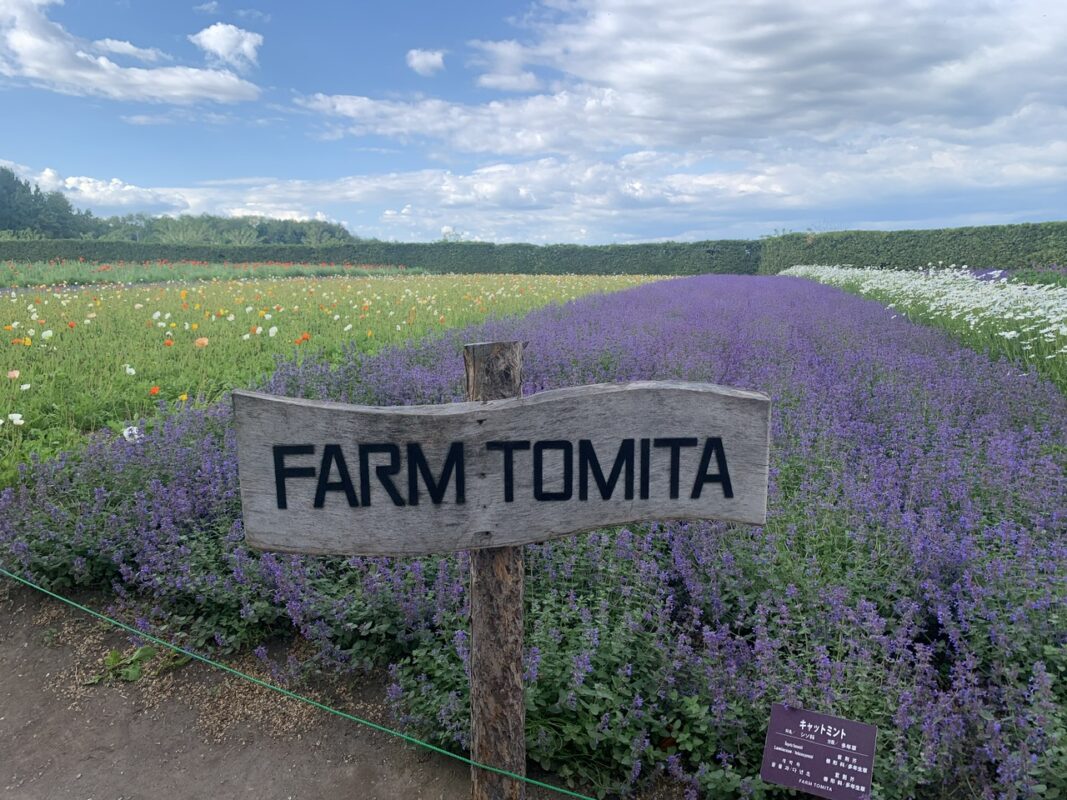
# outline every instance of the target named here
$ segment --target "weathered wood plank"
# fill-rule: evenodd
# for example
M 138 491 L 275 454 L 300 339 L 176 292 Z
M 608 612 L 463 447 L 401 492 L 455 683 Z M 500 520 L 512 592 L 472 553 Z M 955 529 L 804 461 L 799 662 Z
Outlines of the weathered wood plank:
M 522 546 L 486 547 L 471 552 L 470 602 L 471 620 L 470 676 L 471 690 L 471 751 L 473 760 L 521 775 L 526 775 L 524 686 L 522 676 L 524 625 L 524 559 Z M 522 388 L 522 358 L 524 346 L 521 342 L 493 342 L 465 345 L 464 358 L 468 400 L 481 401 L 520 397 Z M 523 800 L 526 788 L 522 782 L 472 766 L 472 800 Z
M 294 552 L 381 555 L 423 554 L 528 543 L 595 528 L 652 519 L 718 519 L 757 524 L 765 522 L 768 468 L 770 400 L 763 394 L 707 384 L 675 382 L 640 382 L 625 384 L 603 384 L 548 391 L 530 397 L 474 403 L 382 408 L 285 398 L 250 392 L 234 391 L 241 493 L 247 542 L 259 549 Z

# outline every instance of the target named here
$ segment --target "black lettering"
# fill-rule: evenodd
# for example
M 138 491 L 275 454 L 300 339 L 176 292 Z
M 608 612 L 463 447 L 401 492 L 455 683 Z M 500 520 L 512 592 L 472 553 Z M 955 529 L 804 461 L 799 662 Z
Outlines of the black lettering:
M 352 483 L 340 445 L 327 443 L 324 447 L 313 508 L 324 508 L 326 492 L 344 490 L 349 507 L 355 507 L 359 505 L 354 487 Z M 336 465 L 340 481 L 328 481 L 334 464 Z
M 362 505 L 366 507 L 371 505 L 369 456 L 376 453 L 387 454 L 390 459 L 389 465 L 379 465 L 375 467 L 376 475 L 395 505 L 404 506 L 405 502 L 390 477 L 399 473 L 401 466 L 400 450 L 397 444 L 359 444 L 360 474 L 360 489 Z
M 534 499 L 540 501 L 565 501 L 570 499 L 573 493 L 573 447 L 571 442 L 563 440 L 545 440 L 536 442 L 533 449 L 533 479 Z M 560 450 L 563 457 L 563 490 L 555 492 L 545 492 L 544 487 L 544 478 L 543 463 L 545 450 Z
M 285 479 L 290 478 L 309 478 L 315 476 L 315 467 L 286 467 L 284 461 L 286 455 L 314 455 L 315 447 L 311 443 L 302 445 L 273 445 L 273 452 L 274 466 L 276 485 L 276 498 L 278 510 L 287 509 L 287 497 Z
M 420 445 L 420 443 L 407 443 L 409 505 L 419 505 L 418 488 L 418 479 L 420 472 L 433 504 L 441 504 L 448 485 L 454 472 L 456 476 L 456 504 L 463 504 L 465 500 L 464 449 L 462 441 L 451 443 L 442 468 L 440 479 L 435 481 Z
M 702 487 L 704 483 L 721 483 L 725 499 L 733 498 L 732 486 L 722 441 L 720 437 L 710 437 L 706 441 L 691 496 L 693 500 L 700 497 Z M 707 474 L 711 458 L 714 453 L 718 474 Z
M 634 468 L 635 448 L 633 439 L 624 439 L 620 446 L 609 477 L 605 480 L 594 448 L 590 440 L 582 439 L 579 442 L 579 500 L 588 500 L 588 477 L 591 472 L 603 499 L 610 499 L 623 469 L 625 466 L 625 499 L 632 500 L 634 496 Z
M 504 455 L 504 502 L 514 502 L 514 474 L 513 453 L 517 450 L 530 450 L 531 442 L 527 440 L 518 440 L 516 441 L 490 441 L 486 443 L 486 449 L 490 451 L 502 451 Z
M 648 499 L 650 495 L 650 452 L 651 454 L 650 440 L 646 438 L 641 438 L 640 443 L 640 499 Z
M 699 439 L 692 437 L 678 438 L 674 437 L 658 438 L 653 441 L 653 445 L 658 448 L 665 447 L 670 449 L 670 499 L 677 499 L 679 495 L 680 451 L 682 447 L 696 447 Z

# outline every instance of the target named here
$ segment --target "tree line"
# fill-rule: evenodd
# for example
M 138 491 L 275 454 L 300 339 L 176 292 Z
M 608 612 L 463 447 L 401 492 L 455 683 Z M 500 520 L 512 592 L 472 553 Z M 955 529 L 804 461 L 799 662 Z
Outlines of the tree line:
M 74 239 L 183 245 L 194 244 L 246 246 L 264 244 L 292 244 L 318 247 L 353 243 L 357 240 L 341 225 L 317 220 L 299 221 L 250 216 L 229 218 L 210 215 L 154 216 L 142 213 L 97 218 L 91 211 L 76 209 L 60 191 L 43 192 L 38 185 L 22 180 L 9 168 L 0 167 L 0 239 L 13 240 Z

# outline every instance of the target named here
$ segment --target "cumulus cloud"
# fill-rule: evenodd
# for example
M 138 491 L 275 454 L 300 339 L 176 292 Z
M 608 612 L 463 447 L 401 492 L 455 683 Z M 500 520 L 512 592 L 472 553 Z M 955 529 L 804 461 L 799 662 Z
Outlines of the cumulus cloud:
M 204 100 L 231 102 L 254 99 L 260 94 L 258 88 L 228 70 L 204 69 L 176 66 L 146 68 L 121 66 L 104 55 L 94 54 L 104 41 L 125 50 L 122 55 L 140 57 L 153 52 L 127 43 L 104 39 L 95 44 L 79 39 L 51 20 L 44 13 L 49 1 L 5 0 L 0 6 L 0 74 L 64 93 L 101 96 L 113 99 L 177 103 L 189 103 Z
M 754 238 L 778 228 L 825 227 L 820 221 L 846 205 L 856 222 L 841 227 L 891 228 L 959 224 L 980 218 L 985 222 L 1013 222 L 1029 214 L 1051 219 L 1067 199 L 1067 135 L 1043 143 L 1006 146 L 998 141 L 946 144 L 918 133 L 899 140 L 871 138 L 840 154 L 810 146 L 780 155 L 748 153 L 746 162 L 734 152 L 728 164 L 721 153 L 685 154 L 651 150 L 635 151 L 620 158 L 544 157 L 492 162 L 463 172 L 439 168 L 347 176 L 322 180 L 282 180 L 269 177 L 253 177 L 170 187 L 144 187 L 120 179 L 64 178 L 47 170 L 36 174 L 22 167 L 20 174 L 67 193 L 75 204 L 114 213 L 114 208 L 172 213 L 276 216 L 293 219 L 328 218 L 349 221 L 354 234 L 385 239 L 436 240 L 446 226 L 470 240 L 546 242 L 571 241 L 588 243 L 664 239 Z M 931 198 L 932 211 L 924 218 L 918 216 L 914 197 Z M 1067 129 L 1067 119 L 1044 119 L 1042 130 Z M 951 201 L 963 194 L 974 204 L 966 209 Z
M 1038 0 L 960 5 L 956 0 L 901 4 L 890 0 L 828 0 L 818 4 L 761 0 L 741 4 L 703 0 L 545 0 L 523 19 L 520 38 L 469 42 L 478 86 L 505 93 L 484 102 L 462 102 L 422 96 L 408 99 L 321 93 L 300 98 L 298 104 L 321 115 L 327 135 L 388 138 L 432 153 L 466 153 L 485 166 L 462 175 L 436 171 L 424 176 L 427 192 L 409 205 L 407 196 L 391 197 L 387 208 L 410 210 L 380 216 L 379 224 L 429 236 L 446 224 L 484 238 L 554 235 L 578 240 L 638 236 L 654 223 L 676 236 L 759 235 L 774 225 L 847 207 L 868 224 L 902 199 L 936 195 L 947 208 L 951 199 L 987 197 L 993 209 L 997 191 L 1054 218 L 1067 176 L 1067 113 L 1061 100 L 1067 57 L 1060 33 L 1067 28 L 1067 6 Z M 991 209 L 985 219 L 1015 218 Z M 1027 190 L 1045 199 L 1029 205 Z
M 190 213 L 274 213 L 309 218 L 320 212 L 349 221 L 360 236 L 432 240 L 448 234 L 497 241 L 628 241 L 633 239 L 755 237 L 778 228 L 803 228 L 833 218 L 833 227 L 884 227 L 1056 218 L 1067 205 L 1067 110 L 1062 101 L 1067 5 L 1035 1 L 960 3 L 956 0 L 827 0 L 818 4 L 761 0 L 741 4 L 704 0 L 547 0 L 526 16 L 513 38 L 470 42 L 465 64 L 489 100 L 460 102 L 429 96 L 313 94 L 297 100 L 326 136 L 375 137 L 362 145 L 381 149 L 375 173 L 308 181 L 250 178 L 167 188 L 78 179 L 63 191 L 101 197 L 136 197 L 139 189 Z M 404 150 L 405 165 L 420 148 L 430 163 L 456 165 L 388 172 L 390 151 L 381 140 Z M 254 63 L 259 43 L 248 53 L 232 42 L 224 51 L 246 65 Z M 434 72 L 436 60 L 408 54 L 409 67 Z M 178 117 L 135 113 L 127 121 L 144 125 Z M 8 38 L 0 38 L 0 71 L 10 62 Z
M 405 139 L 437 139 L 466 152 L 517 155 L 579 152 L 627 146 L 644 147 L 653 145 L 659 137 L 652 122 L 646 125 L 619 125 L 618 116 L 625 116 L 626 99 L 613 90 L 587 87 L 582 89 L 486 103 L 478 105 L 453 103 L 436 99 L 410 101 L 377 99 L 363 96 L 318 94 L 298 100 L 301 106 L 344 120 L 345 131 L 357 135 L 380 135 Z
M 432 135 L 459 149 L 506 154 L 593 151 L 625 147 L 688 148 L 778 137 L 810 137 L 831 143 L 853 131 L 918 122 L 964 133 L 1030 106 L 1059 107 L 1062 97 L 1061 75 L 1067 74 L 1067 52 L 1058 33 L 1067 28 L 1067 6 L 1031 0 L 1010 4 L 971 4 L 963 10 L 956 0 L 934 0 L 913 4 L 844 0 L 810 3 L 759 0 L 743 4 L 686 0 L 664 4 L 650 0 L 578 0 L 547 5 L 531 25 L 529 40 L 473 41 L 474 63 L 485 68 L 477 82 L 488 89 L 531 91 L 539 85 L 534 69 L 557 75 L 549 91 L 529 97 L 497 100 L 475 105 L 422 99 L 405 101 L 318 94 L 305 103 L 328 114 L 352 119 L 351 133 L 402 136 Z
M 164 190 L 149 189 L 127 183 L 117 178 L 103 180 L 85 176 L 64 177 L 52 168 L 46 168 L 40 172 L 26 176 L 46 191 L 59 191 L 65 194 L 75 206 L 83 208 L 108 209 L 115 213 L 130 209 L 162 212 L 185 209 L 188 204 L 176 193 Z
M 534 73 L 523 67 L 528 58 L 526 49 L 515 40 L 495 41 L 482 41 L 476 40 L 470 43 L 480 53 L 480 57 L 476 59 L 476 63 L 488 67 L 488 71 L 480 75 L 477 81 L 479 86 L 506 91 L 531 92 L 540 88 L 540 82 Z
M 410 49 L 406 55 L 406 63 L 415 72 L 423 76 L 430 76 L 444 68 L 444 50 L 432 50 Z
M 165 60 L 172 60 L 169 55 L 155 48 L 140 48 L 127 41 L 107 38 L 93 42 L 94 48 L 100 52 L 106 52 L 129 57 L 145 62 L 152 63 Z
M 257 64 L 257 52 L 264 40 L 262 35 L 248 31 L 227 23 L 216 23 L 195 34 L 188 36 L 189 40 L 206 53 L 215 62 L 241 69 L 246 69 Z

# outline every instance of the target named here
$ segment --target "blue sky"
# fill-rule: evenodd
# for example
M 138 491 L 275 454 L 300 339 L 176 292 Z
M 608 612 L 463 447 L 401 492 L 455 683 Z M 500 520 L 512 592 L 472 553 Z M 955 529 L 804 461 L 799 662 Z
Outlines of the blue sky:
M 0 163 L 100 214 L 161 213 L 257 214 L 342 221 L 355 235 L 400 240 L 468 239 L 584 243 L 755 237 L 783 230 L 926 227 L 1067 219 L 1067 4 L 1045 0 L 822 0 L 818 3 L 698 0 L 578 0 L 351 3 L 0 0 Z

